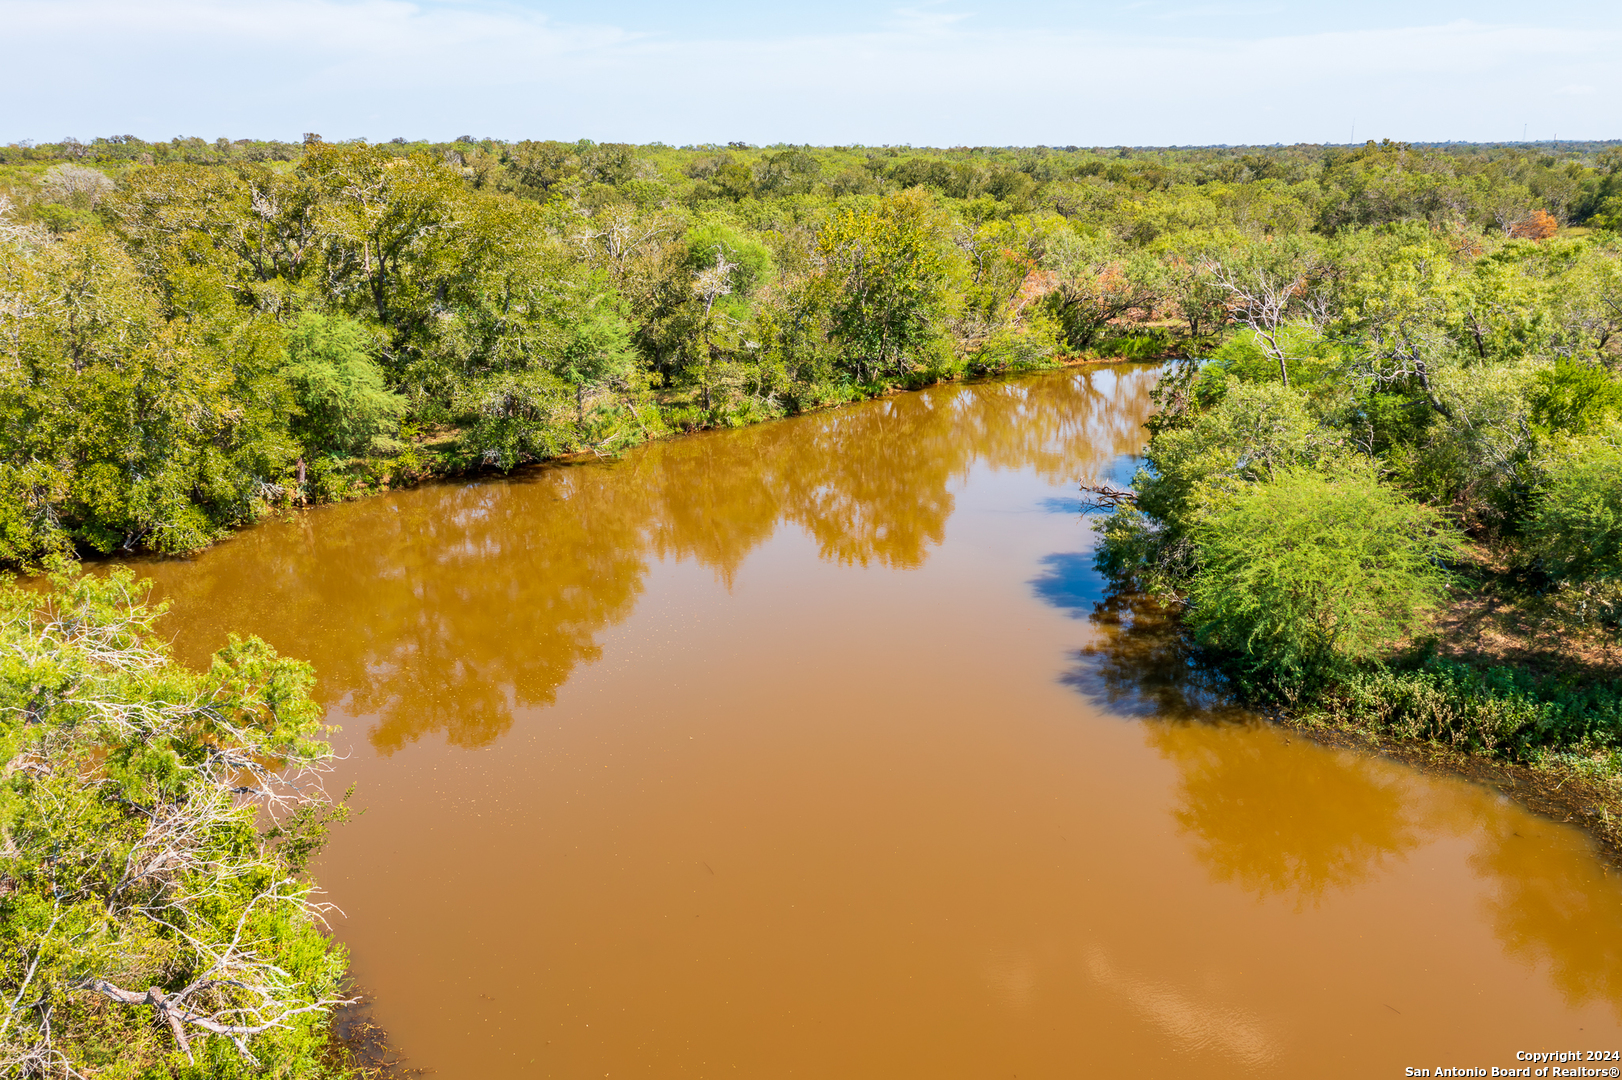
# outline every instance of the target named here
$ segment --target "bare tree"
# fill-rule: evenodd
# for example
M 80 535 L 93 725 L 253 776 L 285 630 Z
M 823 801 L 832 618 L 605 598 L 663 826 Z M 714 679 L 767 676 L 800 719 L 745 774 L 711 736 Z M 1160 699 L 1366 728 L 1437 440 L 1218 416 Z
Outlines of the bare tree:
M 717 243 L 715 250 L 715 263 L 695 273 L 694 290 L 704 299 L 704 313 L 707 320 L 714 304 L 719 297 L 730 294 L 733 290 L 731 275 L 738 265 L 727 261 L 723 247 Z
M 1432 383 L 1433 371 L 1428 355 L 1432 352 L 1432 344 L 1406 324 L 1398 323 L 1387 326 L 1377 326 L 1369 330 L 1366 338 L 1368 347 L 1356 369 L 1377 387 L 1408 382 L 1416 383 L 1421 388 L 1429 405 L 1442 416 L 1452 419 L 1453 411 L 1439 396 Z
M 727 261 L 723 246 L 717 244 L 715 248 L 715 263 L 695 272 L 693 285 L 696 295 L 704 301 L 703 317 L 700 324 L 699 348 L 702 354 L 700 360 L 702 374 L 700 379 L 705 410 L 709 411 L 713 406 L 713 392 L 716 386 L 717 349 L 712 340 L 713 323 L 711 317 L 714 304 L 720 297 L 731 294 L 733 287 L 731 275 L 738 265 Z
M 16 244 L 26 248 L 37 247 L 49 242 L 50 236 L 46 229 L 36 224 L 25 224 L 14 221 L 15 205 L 12 199 L 6 195 L 0 195 L 0 242 Z
M 1251 329 L 1262 352 L 1278 365 L 1283 384 L 1289 387 L 1289 339 L 1286 332 L 1290 324 L 1305 320 L 1320 329 L 1328 319 L 1327 296 L 1311 287 L 1316 269 L 1312 263 L 1282 271 L 1261 266 L 1238 266 L 1213 261 L 1207 266 L 1214 283 L 1229 296 L 1227 311 L 1233 320 Z
M 59 202 L 83 202 L 92 207 L 115 188 L 114 182 L 102 172 L 93 168 L 70 164 L 59 164 L 52 167 L 40 178 L 39 183 L 48 197 Z
M 671 225 L 663 220 L 642 218 L 626 206 L 609 206 L 600 211 L 576 237 L 576 243 L 589 254 L 606 262 L 621 283 L 626 280 L 636 259 L 643 254 L 658 237 L 670 231 Z

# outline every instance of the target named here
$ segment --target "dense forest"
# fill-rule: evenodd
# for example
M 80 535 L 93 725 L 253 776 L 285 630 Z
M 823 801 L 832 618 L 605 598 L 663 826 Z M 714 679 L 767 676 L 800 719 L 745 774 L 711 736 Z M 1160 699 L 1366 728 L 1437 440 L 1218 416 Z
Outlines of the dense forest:
M 1123 587 L 1100 611 L 1118 618 L 1152 596 L 1237 695 L 1320 719 L 1559 768 L 1598 781 L 1622 775 L 1622 702 L 1615 685 L 1622 618 L 1622 144 L 1130 148 L 684 147 L 525 141 L 334 143 L 309 134 L 301 143 L 113 138 L 0 148 L 0 564 L 56 567 L 50 591 L 0 590 L 4 758 L 0 1062 L 23 1075 L 314 1075 L 344 1066 L 323 1052 L 325 1013 L 340 1002 L 343 956 L 318 930 L 320 908 L 301 872 L 336 809 L 311 782 L 328 758 L 306 668 L 253 640 L 229 642 L 203 674 L 174 665 L 130 576 L 75 574 L 73 553 L 194 550 L 267 513 L 447 474 L 620 449 L 681 431 L 749 423 L 942 380 L 1120 357 L 1165 363 L 1145 466 L 1129 491 L 1090 484 L 1101 501 L 1099 565 Z
M 1613 226 L 1622 227 L 1622 146 L 1197 148 L 1189 150 L 670 147 L 558 142 L 328 143 L 311 134 L 301 143 L 115 139 L 0 148 L 0 331 L 7 367 L 0 393 L 0 561 L 27 564 L 53 551 L 192 550 L 276 507 L 339 498 L 444 470 L 500 468 L 571 452 L 607 453 L 672 431 L 749 422 L 938 379 L 1041 366 L 1072 357 L 1205 355 L 1247 322 L 1234 287 L 1265 278 L 1308 288 L 1280 313 L 1291 334 L 1357 353 L 1375 332 L 1465 318 L 1478 363 L 1594 362 L 1609 351 Z M 1366 302 L 1383 275 L 1400 277 L 1413 303 L 1371 322 Z

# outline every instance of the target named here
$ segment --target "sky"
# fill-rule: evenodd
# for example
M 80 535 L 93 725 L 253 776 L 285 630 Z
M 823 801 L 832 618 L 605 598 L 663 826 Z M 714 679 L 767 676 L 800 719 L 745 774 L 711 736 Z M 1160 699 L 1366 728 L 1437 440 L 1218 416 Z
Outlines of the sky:
M 150 140 L 180 136 L 297 139 L 307 131 L 338 139 L 493 137 L 669 143 L 1148 146 L 1363 141 L 1497 141 L 1622 138 L 1622 3 L 1399 0 L 1075 3 L 1056 0 L 923 0 L 914 4 L 616 0 L 0 0 L 0 143 L 131 134 Z

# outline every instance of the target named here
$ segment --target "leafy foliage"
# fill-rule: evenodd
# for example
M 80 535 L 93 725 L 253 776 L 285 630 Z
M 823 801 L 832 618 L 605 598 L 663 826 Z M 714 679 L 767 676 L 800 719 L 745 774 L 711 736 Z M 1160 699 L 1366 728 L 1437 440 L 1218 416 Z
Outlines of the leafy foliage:
M 892 197 L 875 210 L 848 210 L 838 213 L 819 234 L 817 249 L 823 263 L 818 285 L 829 313 L 831 338 L 837 343 L 840 361 L 860 383 L 888 375 L 903 375 L 918 357 L 929 358 L 940 346 L 947 297 L 948 264 L 944 240 L 929 200 L 916 193 Z
M 6 780 L 0 791 L 0 986 L 9 1009 L 0 1021 L 0 1061 L 9 1075 L 316 1076 L 328 1012 L 345 969 L 343 952 L 323 937 L 312 887 L 294 877 L 330 816 L 314 780 L 329 758 L 307 664 L 280 658 L 258 639 L 232 639 L 204 673 L 185 670 L 171 661 L 152 628 L 160 609 L 148 606 L 128 570 L 99 578 L 60 571 L 44 596 L 7 582 L 0 589 L 0 741 Z M 291 827 L 266 835 L 257 824 L 262 810 Z
M 202 303 L 193 318 L 168 320 L 129 257 L 104 234 L 78 233 L 36 250 L 0 243 L 0 283 L 19 303 L 1 314 L 8 362 L 0 377 L 0 491 L 9 495 L 0 511 L 0 556 L 12 562 L 79 543 L 101 551 L 140 546 L 180 552 L 204 545 L 256 514 L 256 505 L 278 494 L 273 482 L 297 454 L 285 426 L 292 404 L 278 370 L 282 359 L 279 330 L 271 320 Z
M 1614 437 L 1564 441 L 1544 460 L 1542 480 L 1529 517 L 1528 530 L 1531 552 L 1545 573 L 1555 580 L 1581 583 L 1601 581 L 1622 582 L 1622 449 Z
M 285 373 L 303 413 L 292 423 L 292 433 L 309 452 L 349 455 L 389 449 L 396 444 L 390 434 L 408 407 L 406 401 L 386 389 L 384 374 L 368 356 L 372 344 L 363 327 L 352 319 L 305 310 L 290 327 L 288 346 L 289 360 Z
M 1362 661 L 1379 657 L 1415 629 L 1444 596 L 1447 580 L 1444 561 L 1457 551 L 1457 542 L 1439 514 L 1379 484 L 1365 469 L 1325 473 L 1293 468 L 1249 488 L 1199 526 L 1195 538 L 1200 568 L 1189 589 L 1191 625 L 1201 643 L 1236 656 L 1241 676 L 1248 685 L 1293 697 Z
M 1606 423 L 1622 339 L 1622 263 L 1610 231 L 1617 186 L 1616 152 L 1585 143 L 1544 150 L 1497 147 L 1212 148 L 1199 150 L 649 146 L 561 141 L 327 142 L 312 134 L 302 143 L 114 138 L 0 149 L 0 561 L 23 563 L 66 549 L 188 551 L 281 505 L 352 494 L 468 466 L 508 469 L 558 452 L 608 453 L 669 431 L 744 423 L 944 378 L 1038 368 L 1081 356 L 1208 356 L 1244 387 L 1272 379 L 1306 391 L 1315 448 L 1373 446 L 1391 480 L 1434 502 L 1467 501 L 1466 517 L 1498 529 L 1525 518 L 1542 442 Z M 1226 393 L 1215 375 L 1200 389 L 1202 407 Z M 1174 523 L 1159 550 L 1174 553 L 1187 531 Z M 1253 482 L 1251 462 L 1235 460 L 1237 482 Z
M 1421 739 L 1472 752 L 1500 754 L 1523 760 L 1537 760 L 1540 753 L 1603 750 L 1614 751 L 1622 741 L 1622 696 L 1610 685 L 1572 686 L 1504 666 L 1481 668 L 1430 656 L 1414 668 L 1380 668 L 1352 673 L 1323 703 L 1327 712 L 1402 738 Z

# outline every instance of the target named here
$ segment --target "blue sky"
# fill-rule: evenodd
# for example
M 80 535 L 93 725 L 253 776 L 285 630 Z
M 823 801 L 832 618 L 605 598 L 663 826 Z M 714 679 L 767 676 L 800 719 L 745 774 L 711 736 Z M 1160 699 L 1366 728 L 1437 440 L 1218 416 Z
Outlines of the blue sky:
M 0 142 L 108 135 L 296 138 L 308 130 L 339 138 L 490 136 L 634 141 L 953 145 L 1144 145 L 1345 141 L 1364 138 L 1493 140 L 1622 137 L 1622 4 L 1401 2 L 1067 3 L 1049 0 L 783 4 L 593 0 L 0 0 Z

